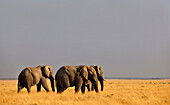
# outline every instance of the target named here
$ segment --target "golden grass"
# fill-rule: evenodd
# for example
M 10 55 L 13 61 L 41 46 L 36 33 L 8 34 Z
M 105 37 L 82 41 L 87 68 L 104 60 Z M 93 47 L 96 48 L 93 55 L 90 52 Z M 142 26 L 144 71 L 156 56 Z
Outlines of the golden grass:
M 26 89 L 21 90 L 21 92 L 17 94 L 17 80 L 0 80 L 0 105 L 80 105 L 78 104 L 85 105 L 170 105 L 170 80 L 106 80 L 105 83 L 105 87 L 103 92 L 95 93 L 94 91 L 90 92 L 87 92 L 87 89 L 85 94 L 81 94 L 81 92 L 77 94 L 74 93 L 74 87 L 68 88 L 64 93 L 60 94 L 54 93 L 50 91 L 50 92 L 47 93 L 42 87 L 42 91 L 38 93 L 36 91 L 36 86 L 31 87 L 31 92 L 32 93 L 28 94 Z

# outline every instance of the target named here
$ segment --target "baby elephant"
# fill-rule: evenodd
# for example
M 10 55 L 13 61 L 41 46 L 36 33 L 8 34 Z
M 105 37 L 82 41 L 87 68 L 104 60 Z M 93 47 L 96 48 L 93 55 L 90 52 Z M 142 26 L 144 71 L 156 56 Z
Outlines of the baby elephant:
M 49 88 L 47 82 L 47 78 L 49 78 L 51 83 L 52 90 L 53 92 L 55 91 L 54 84 L 54 78 L 53 71 L 52 67 L 48 65 L 43 65 L 45 66 L 32 67 L 28 67 L 21 71 L 21 72 L 18 77 L 18 92 L 23 88 L 25 87 L 27 90 L 29 94 L 31 87 L 32 86 L 37 85 L 37 92 L 41 91 L 41 84 L 45 90 L 48 92 L 49 90 Z

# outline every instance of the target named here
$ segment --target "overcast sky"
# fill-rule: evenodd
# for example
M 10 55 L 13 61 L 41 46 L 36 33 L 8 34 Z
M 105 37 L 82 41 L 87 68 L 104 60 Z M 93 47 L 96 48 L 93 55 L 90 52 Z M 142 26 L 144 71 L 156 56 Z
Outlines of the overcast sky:
M 104 71 L 104 77 L 110 77 L 117 78 L 121 77 L 126 78 L 130 77 L 131 78 L 157 78 L 170 77 L 170 4 L 170 0 L 95 0 L 0 0 L 0 78 L 16 78 L 22 69 L 29 66 L 37 66 L 41 64 L 47 64 L 52 66 L 55 74 L 60 67 L 64 65 L 77 65 L 81 64 L 96 65 L 96 64 L 101 65 Z

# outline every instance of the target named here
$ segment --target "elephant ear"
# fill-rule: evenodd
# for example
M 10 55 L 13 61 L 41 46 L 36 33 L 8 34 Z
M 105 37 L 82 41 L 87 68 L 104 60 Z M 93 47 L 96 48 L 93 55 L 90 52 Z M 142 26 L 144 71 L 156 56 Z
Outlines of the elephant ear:
M 88 71 L 90 79 L 91 78 L 93 78 L 94 81 L 98 81 L 97 76 L 96 69 L 95 71 L 94 67 L 88 67 Z
M 94 73 L 95 69 L 92 67 L 88 67 L 88 72 L 90 76 L 94 75 Z
M 41 68 L 42 72 L 42 73 L 46 78 L 50 76 L 50 66 L 46 65 Z
M 53 70 L 51 66 L 47 65 L 46 65 L 48 68 L 51 74 L 52 72 L 53 74 Z
M 94 68 L 97 74 L 98 77 L 100 74 L 100 66 L 98 65 L 96 66 L 90 66 Z
M 98 65 L 96 66 L 97 70 L 96 71 L 98 75 L 102 74 L 100 72 L 100 66 Z
M 82 67 L 84 68 L 80 69 L 80 73 L 82 77 L 86 80 L 88 80 L 88 74 L 87 67 Z
M 49 74 L 49 78 L 54 79 L 53 70 L 51 66 L 49 65 L 45 65 L 47 66 L 47 70 L 48 68 L 50 73 Z
M 103 74 L 103 70 L 102 70 L 101 66 L 97 65 L 98 66 L 94 66 L 94 70 L 95 69 L 98 76 Z

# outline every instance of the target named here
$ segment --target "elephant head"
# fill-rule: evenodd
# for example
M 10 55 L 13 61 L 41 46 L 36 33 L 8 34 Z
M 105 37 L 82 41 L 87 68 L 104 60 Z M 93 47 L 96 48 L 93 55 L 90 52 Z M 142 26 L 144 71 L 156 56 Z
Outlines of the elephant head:
M 43 76 L 45 76 L 45 77 L 50 79 L 52 90 L 55 91 L 54 84 L 54 79 L 53 70 L 51 66 L 47 65 L 43 66 L 41 68 Z
M 97 74 L 94 68 L 86 65 L 86 66 L 85 66 L 80 70 L 80 73 L 81 73 L 84 79 L 86 80 L 87 83 L 89 79 L 92 83 L 94 86 L 96 92 L 98 92 L 98 77 L 97 77 Z M 82 73 L 81 72 L 82 72 Z
M 82 67 L 84 68 L 80 69 L 80 74 L 86 82 L 87 80 L 88 82 L 88 74 L 87 67 Z
M 102 66 L 96 65 L 98 66 L 90 66 L 94 68 L 97 74 L 98 80 L 100 81 L 101 87 L 101 91 L 103 91 L 104 83 L 103 84 L 104 79 L 103 75 L 103 71 L 101 67 Z

